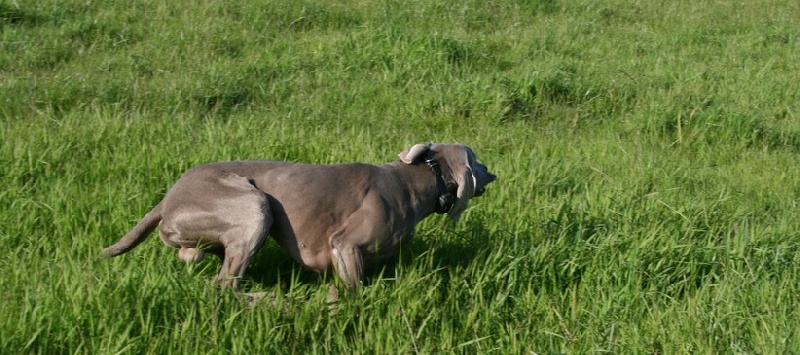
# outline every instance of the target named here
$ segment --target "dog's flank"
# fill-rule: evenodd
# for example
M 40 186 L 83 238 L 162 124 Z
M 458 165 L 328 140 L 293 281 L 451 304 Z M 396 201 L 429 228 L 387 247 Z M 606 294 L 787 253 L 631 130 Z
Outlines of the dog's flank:
M 496 179 L 465 144 L 416 144 L 399 154 L 400 161 L 377 166 L 357 163 L 321 165 L 268 161 L 237 161 L 205 164 L 187 170 L 159 203 L 130 231 L 116 243 L 102 251 L 102 255 L 112 257 L 129 251 L 140 243 L 157 227 L 164 243 L 179 250 L 178 257 L 187 262 L 199 261 L 206 251 L 218 256 L 222 261 L 216 280 L 223 285 L 238 290 L 241 278 L 251 258 L 260 248 L 269 234 L 297 261 L 306 268 L 319 272 L 334 270 L 350 290 L 357 292 L 366 267 L 396 253 L 411 236 L 417 223 L 434 212 L 447 213 L 451 219 L 457 220 L 467 207 L 470 199 L 483 193 L 487 185 Z

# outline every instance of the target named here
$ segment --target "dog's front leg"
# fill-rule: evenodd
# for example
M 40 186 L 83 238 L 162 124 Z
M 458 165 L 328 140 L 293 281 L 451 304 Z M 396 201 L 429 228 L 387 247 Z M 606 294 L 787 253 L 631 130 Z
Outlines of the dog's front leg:
M 363 273 L 363 257 L 361 251 L 357 246 L 343 243 L 339 241 L 332 242 L 331 256 L 334 267 L 343 283 L 354 293 L 358 293 Z

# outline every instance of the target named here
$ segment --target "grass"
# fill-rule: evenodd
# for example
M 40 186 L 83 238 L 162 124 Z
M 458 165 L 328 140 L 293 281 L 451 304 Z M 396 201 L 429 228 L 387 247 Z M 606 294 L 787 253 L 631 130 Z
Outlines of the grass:
M 790 1 L 734 2 L 654 2 L 637 0 L 460 2 L 351 0 L 332 3 L 313 1 L 0 1 L 0 184 L 0 228 L 3 305 L 0 309 L 0 353 L 592 353 L 799 353 L 800 225 L 796 216 L 800 178 L 794 171 L 800 160 L 800 89 L 798 3 Z M 456 225 L 436 215 L 424 221 L 398 259 L 369 274 L 363 294 L 344 299 L 335 315 L 323 305 L 329 283 L 297 267 L 274 243 L 267 243 L 247 272 L 244 289 L 285 294 L 288 306 L 246 308 L 236 296 L 209 284 L 218 266 L 216 259 L 186 267 L 154 236 L 126 256 L 110 260 L 98 258 L 99 250 L 121 236 L 159 200 L 184 169 L 203 162 L 238 159 L 277 159 L 318 163 L 391 161 L 404 148 L 422 141 L 466 142 L 499 178 Z

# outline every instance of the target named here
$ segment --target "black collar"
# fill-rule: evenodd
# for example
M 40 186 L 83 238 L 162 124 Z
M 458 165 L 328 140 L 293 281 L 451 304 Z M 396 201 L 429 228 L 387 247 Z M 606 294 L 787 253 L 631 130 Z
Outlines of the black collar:
M 436 178 L 437 187 L 439 191 L 438 201 L 435 209 L 435 213 L 442 214 L 449 212 L 456 200 L 454 196 L 448 191 L 443 177 L 441 168 L 438 162 L 433 158 L 432 154 L 429 153 L 424 156 L 424 160 L 427 164 L 432 172 L 435 174 Z

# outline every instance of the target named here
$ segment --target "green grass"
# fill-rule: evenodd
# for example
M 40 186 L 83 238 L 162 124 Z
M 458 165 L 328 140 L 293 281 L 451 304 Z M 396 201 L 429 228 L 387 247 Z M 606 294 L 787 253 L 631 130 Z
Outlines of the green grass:
M 5 296 L 0 311 L 0 353 L 592 353 L 800 353 L 800 224 L 797 217 L 800 186 L 800 89 L 800 3 L 786 0 L 666 2 L 636 0 L 564 1 L 337 1 L 0 1 L 0 191 L 0 288 Z M 213 259 L 188 267 L 154 236 L 127 255 L 106 261 L 98 252 L 124 234 L 153 206 L 186 168 L 203 162 L 238 159 L 277 159 L 318 163 L 357 161 L 382 164 L 410 145 L 426 141 L 467 143 L 499 178 L 456 225 L 436 215 L 418 225 L 416 238 L 394 262 L 369 274 L 362 295 L 345 298 L 334 315 L 324 307 L 328 283 L 298 267 L 272 242 L 259 253 L 246 274 L 245 290 L 285 294 L 289 304 L 283 309 L 264 305 L 249 309 L 234 295 L 210 284 L 219 263 Z

